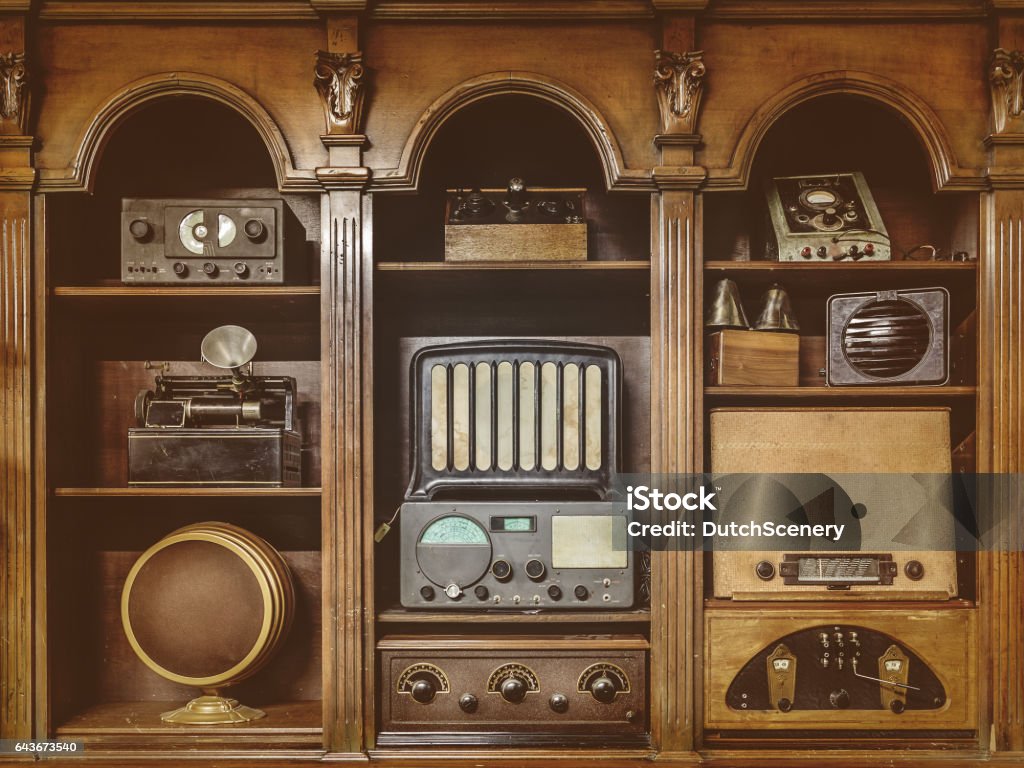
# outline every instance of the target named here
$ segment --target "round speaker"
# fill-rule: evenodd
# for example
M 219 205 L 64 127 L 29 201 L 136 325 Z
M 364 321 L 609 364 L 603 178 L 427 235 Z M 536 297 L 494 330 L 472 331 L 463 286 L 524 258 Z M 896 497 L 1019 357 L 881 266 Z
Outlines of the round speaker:
M 129 643 L 144 664 L 168 680 L 201 688 L 205 694 L 182 708 L 162 715 L 163 721 L 199 724 L 242 722 L 262 717 L 263 713 L 219 696 L 219 690 L 245 679 L 259 671 L 283 643 L 292 622 L 295 597 L 290 571 L 280 554 L 263 539 L 239 527 L 223 523 L 211 522 L 188 525 L 166 536 L 143 553 L 129 573 L 121 596 L 122 621 Z
M 910 372 L 923 361 L 929 350 L 931 342 L 931 322 L 926 312 L 915 303 L 901 298 L 891 300 L 878 300 L 867 303 L 850 316 L 842 333 L 843 352 L 851 367 L 866 377 L 881 379 L 891 379 Z

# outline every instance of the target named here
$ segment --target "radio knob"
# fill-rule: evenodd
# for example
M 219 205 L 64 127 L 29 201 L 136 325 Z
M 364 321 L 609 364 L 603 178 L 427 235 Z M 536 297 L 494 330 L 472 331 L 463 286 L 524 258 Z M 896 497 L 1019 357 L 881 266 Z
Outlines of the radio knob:
M 428 585 L 426 585 L 420 588 L 420 594 L 423 599 L 427 601 L 434 601 L 436 594 L 434 588 Z
M 801 257 L 806 258 L 811 258 L 812 254 L 812 250 L 810 246 L 804 246 L 800 252 Z
M 246 235 L 249 239 L 254 241 L 262 238 L 265 232 L 264 224 L 259 219 L 249 219 L 244 224 L 243 229 Z
M 216 264 L 212 262 L 205 262 L 202 267 L 203 271 L 208 277 L 213 278 L 217 276 L 219 270 Z
M 820 246 L 817 250 L 817 256 L 820 258 L 826 258 L 828 254 L 827 246 Z
M 556 601 L 561 600 L 563 595 L 562 591 L 560 587 L 556 585 L 549 585 L 547 589 L 547 593 L 550 599 Z
M 544 563 L 538 559 L 531 559 L 526 562 L 525 569 L 527 576 L 532 580 L 536 581 L 540 580 L 544 577 L 546 570 Z
M 844 688 L 836 691 L 832 691 L 828 697 L 833 708 L 842 709 L 847 709 L 850 705 L 850 695 Z
M 875 251 L 875 247 L 873 243 L 867 243 L 864 247 L 864 254 L 868 256 L 873 255 Z
M 594 680 L 590 685 L 590 691 L 596 700 L 603 703 L 611 703 L 619 689 L 611 678 L 605 676 L 601 676 Z
M 910 579 L 916 581 L 922 579 L 924 575 L 924 566 L 920 561 L 914 560 L 906 562 L 904 569 L 905 575 Z
M 233 270 L 236 275 L 241 278 L 246 278 L 249 274 L 249 269 L 248 265 L 243 262 L 236 262 L 233 266 Z
M 430 703 L 434 698 L 436 693 L 436 689 L 433 683 L 428 680 L 422 679 L 415 682 L 411 689 L 411 694 L 414 700 L 422 704 Z
M 512 568 L 509 562 L 500 558 L 492 564 L 491 571 L 493 576 L 499 581 L 508 581 L 512 575 Z
M 556 693 L 549 698 L 549 706 L 551 710 L 557 713 L 563 713 L 567 711 L 569 707 L 569 703 L 567 698 L 564 694 Z
M 209 233 L 208 229 L 205 224 L 199 223 L 194 226 L 192 231 L 194 235 L 197 240 L 203 240 L 207 237 Z
M 474 593 L 477 598 L 482 601 L 487 600 L 489 596 L 489 591 L 487 587 L 482 585 L 478 585 L 478 586 L 474 588 Z
M 151 233 L 151 228 L 148 222 L 143 219 L 134 219 L 129 225 L 129 231 L 133 238 L 139 241 L 143 241 L 149 237 Z
M 898 715 L 903 713 L 905 710 L 905 704 L 902 700 L 898 699 L 893 699 L 890 703 L 890 709 L 893 713 Z
M 448 598 L 455 600 L 461 597 L 463 593 L 463 591 L 459 585 L 454 583 L 451 583 L 445 587 L 445 593 Z
M 822 218 L 822 223 L 828 226 L 834 226 L 838 220 L 836 209 L 831 207 L 825 209 Z
M 773 578 L 775 574 L 775 567 L 771 562 L 764 560 L 758 563 L 755 568 L 757 576 L 762 580 L 767 581 Z
M 478 707 L 478 699 L 472 694 L 467 693 L 462 695 L 459 700 L 459 706 L 461 710 L 467 713 L 472 713 L 476 711 Z
M 784 697 L 779 700 L 777 705 L 779 710 L 784 713 L 791 711 L 792 707 L 792 703 L 790 699 Z
M 502 682 L 500 688 L 500 694 L 505 701 L 511 703 L 518 703 L 522 702 L 526 695 L 527 691 L 526 686 L 523 681 L 511 676 Z
M 577 600 L 584 601 L 588 599 L 590 594 L 588 589 L 583 585 L 577 585 L 574 589 L 574 595 Z
M 175 262 L 172 267 L 174 274 L 178 277 L 183 279 L 187 276 L 189 271 L 188 267 L 185 263 L 181 262 Z

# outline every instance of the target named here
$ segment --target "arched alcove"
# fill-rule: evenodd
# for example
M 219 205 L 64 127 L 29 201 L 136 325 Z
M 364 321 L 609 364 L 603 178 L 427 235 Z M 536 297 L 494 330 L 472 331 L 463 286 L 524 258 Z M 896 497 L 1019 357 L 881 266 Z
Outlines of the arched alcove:
M 645 195 L 609 195 L 606 190 L 603 164 L 584 125 L 563 106 L 531 95 L 499 93 L 468 103 L 452 115 L 434 132 L 424 154 L 418 178 L 418 192 L 415 196 L 376 194 L 374 202 L 376 260 L 381 261 L 429 261 L 442 259 L 445 189 L 484 187 L 504 188 L 511 177 L 523 178 L 528 187 L 585 187 L 587 191 L 588 246 L 589 258 L 600 260 L 648 259 L 649 198 Z

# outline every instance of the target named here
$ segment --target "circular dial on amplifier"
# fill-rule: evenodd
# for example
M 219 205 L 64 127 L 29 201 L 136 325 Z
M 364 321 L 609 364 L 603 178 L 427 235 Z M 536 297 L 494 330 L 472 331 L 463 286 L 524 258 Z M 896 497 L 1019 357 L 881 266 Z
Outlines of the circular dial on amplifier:
M 463 591 L 481 579 L 491 564 L 491 541 L 485 529 L 475 521 L 461 515 L 451 514 L 436 519 L 426 526 L 421 533 L 416 548 L 418 565 L 421 572 L 429 581 L 443 588 L 455 585 Z

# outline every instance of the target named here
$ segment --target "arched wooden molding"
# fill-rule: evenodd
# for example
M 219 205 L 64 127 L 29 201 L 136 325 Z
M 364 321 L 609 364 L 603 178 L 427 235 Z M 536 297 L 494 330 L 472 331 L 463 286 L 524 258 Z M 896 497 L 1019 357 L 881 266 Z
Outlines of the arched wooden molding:
M 464 107 L 490 97 L 511 94 L 533 96 L 558 106 L 574 117 L 585 130 L 600 159 L 606 186 L 610 189 L 654 190 L 650 170 L 627 169 L 618 143 L 603 116 L 589 100 L 568 85 L 539 74 L 521 71 L 503 71 L 484 74 L 459 84 L 442 95 L 427 108 L 415 125 L 406 142 L 397 168 L 375 172 L 371 187 L 378 190 L 415 191 L 418 187 L 423 161 L 436 134 L 449 118 Z
M 777 119 L 795 107 L 820 96 L 838 94 L 862 97 L 876 101 L 895 111 L 907 122 L 927 153 L 933 190 L 980 190 L 986 188 L 986 181 L 979 171 L 959 167 L 947 135 L 938 117 L 926 102 L 900 83 L 866 72 L 839 70 L 812 75 L 791 84 L 762 105 L 746 124 L 733 151 L 729 166 L 725 168 L 709 168 L 706 188 L 747 188 L 752 167 L 761 142 Z
M 151 75 L 128 84 L 109 97 L 92 116 L 78 142 L 78 148 L 71 166 L 65 169 L 41 171 L 39 187 L 45 190 L 92 191 L 95 181 L 95 169 L 106 145 L 121 122 L 146 105 L 163 98 L 175 96 L 192 96 L 210 99 L 236 111 L 252 124 L 265 144 L 274 169 L 279 191 L 320 191 L 320 186 L 312 170 L 300 171 L 294 168 L 290 152 L 282 132 L 266 110 L 249 94 L 229 82 L 203 74 L 184 72 L 170 72 Z

